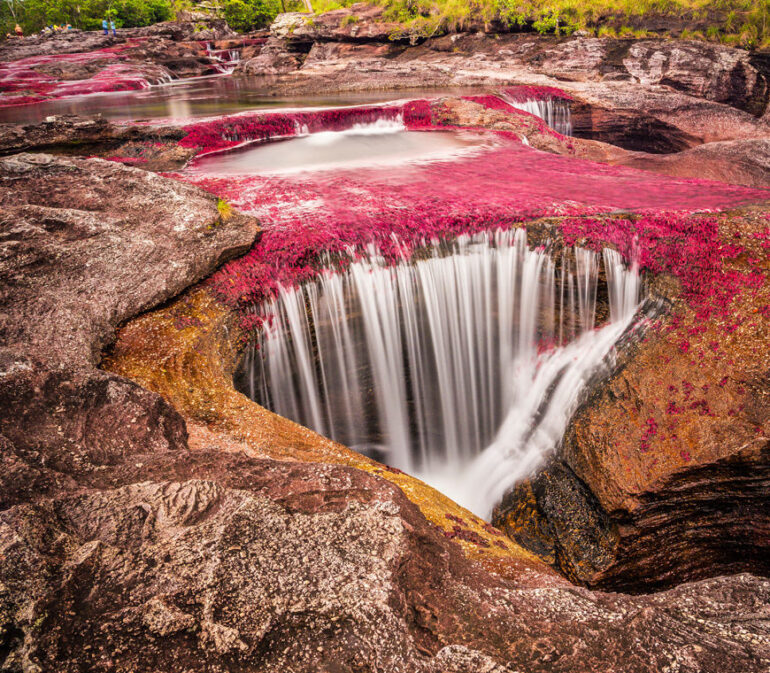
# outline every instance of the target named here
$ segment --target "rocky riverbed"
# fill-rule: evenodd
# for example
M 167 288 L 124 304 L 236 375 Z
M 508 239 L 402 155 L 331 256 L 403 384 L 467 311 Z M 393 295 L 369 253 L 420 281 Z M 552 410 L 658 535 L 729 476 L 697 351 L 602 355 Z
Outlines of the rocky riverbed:
M 444 36 L 415 45 L 390 39 L 392 28 L 368 15 L 345 23 L 343 10 L 313 20 L 286 14 L 239 65 L 270 91 L 482 84 L 486 92 L 332 110 L 257 112 L 186 122 L 124 125 L 79 117 L 0 127 L 0 410 L 0 542 L 0 662 L 9 671 L 512 671 L 757 672 L 770 670 L 769 380 L 770 270 L 768 71 L 761 55 L 700 43 L 471 34 Z M 531 477 L 510 490 L 487 523 L 420 481 L 267 411 L 235 390 L 232 377 L 253 324 L 251 307 L 285 283 L 312 279 L 325 255 L 398 235 L 404 250 L 431 236 L 442 238 L 500 227 L 526 227 L 532 245 L 609 247 L 636 258 L 659 308 L 645 325 L 644 338 L 621 341 L 610 376 L 595 380 L 557 448 Z M 487 143 L 483 152 L 399 171 L 374 167 L 326 175 L 229 177 L 205 173 L 202 156 L 244 143 L 397 118 L 413 133 L 469 132 Z M 509 87 L 533 87 L 528 95 L 570 98 L 576 137 L 564 137 L 510 104 Z M 168 67 L 189 36 L 184 25 L 149 29 L 141 54 L 123 42 L 135 67 Z M 0 52 L 7 63 L 51 55 L 25 42 Z M 100 36 L 87 36 L 90 51 L 113 48 Z M 67 38 L 45 50 L 74 54 Z M 240 39 L 215 26 L 211 39 Z M 46 77 L 83 77 L 63 69 Z

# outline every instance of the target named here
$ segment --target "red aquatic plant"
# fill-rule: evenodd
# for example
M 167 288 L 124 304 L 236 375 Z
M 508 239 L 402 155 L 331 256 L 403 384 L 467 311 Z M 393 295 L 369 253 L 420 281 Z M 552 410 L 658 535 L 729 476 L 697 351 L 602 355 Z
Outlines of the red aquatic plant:
M 245 257 L 229 263 L 208 281 L 216 294 L 253 322 L 253 305 L 273 295 L 279 285 L 299 284 L 316 276 L 331 258 L 341 266 L 367 246 L 374 243 L 388 260 L 406 256 L 426 241 L 516 225 L 525 220 L 543 216 L 568 216 L 561 224 L 566 243 L 587 245 L 597 250 L 609 244 L 628 257 L 637 256 L 642 270 L 673 273 L 682 280 L 687 297 L 695 302 L 706 293 L 724 308 L 738 285 L 760 282 L 760 278 L 728 271 L 721 261 L 737 253 L 740 247 L 720 241 L 715 217 L 690 215 L 691 210 L 724 207 L 766 197 L 767 192 L 700 180 L 680 179 L 535 151 L 522 145 L 514 134 L 477 130 L 482 143 L 477 149 L 445 160 L 393 168 L 383 167 L 327 171 L 284 176 L 249 175 L 219 176 L 214 157 L 199 159 L 177 177 L 198 185 L 228 200 L 235 208 L 259 217 L 263 231 L 260 241 Z M 419 100 L 401 104 L 338 109 L 235 115 L 186 125 L 188 135 L 180 144 L 207 150 L 224 148 L 251 140 L 290 135 L 302 131 L 337 130 L 383 118 L 402 118 L 408 128 L 430 133 L 442 129 L 434 122 L 430 101 Z M 597 217 L 613 210 L 638 211 L 640 216 L 620 218 Z

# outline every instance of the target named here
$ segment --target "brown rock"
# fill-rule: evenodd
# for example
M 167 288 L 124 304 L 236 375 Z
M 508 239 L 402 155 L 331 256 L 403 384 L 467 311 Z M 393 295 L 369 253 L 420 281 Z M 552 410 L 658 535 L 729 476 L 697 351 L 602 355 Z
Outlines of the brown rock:
M 5 458 L 15 468 L 51 485 L 49 472 L 74 473 L 119 461 L 121 457 L 140 451 L 165 451 L 184 445 L 187 432 L 179 415 L 161 398 L 120 377 L 96 369 L 103 348 L 112 340 L 115 328 L 125 319 L 173 296 L 230 257 L 248 249 L 256 233 L 254 221 L 237 215 L 225 221 L 218 211 L 216 198 L 198 189 L 109 161 L 59 158 L 42 154 L 22 154 L 0 159 L 0 206 L 0 332 L 3 346 L 0 350 L 0 428 L 10 448 Z M 2 493 L 4 503 L 17 501 L 19 488 Z
M 127 470 L 113 486 L 17 506 L 0 514 L 0 562 L 2 638 L 6 667 L 40 671 L 133 670 L 227 671 L 236 665 L 245 671 L 413 671 L 420 673 L 483 671 L 487 673 L 601 671 L 657 672 L 666 667 L 714 673 L 729 665 L 747 673 L 762 672 L 770 660 L 770 642 L 764 629 L 763 607 L 770 601 L 770 582 L 745 575 L 686 586 L 648 598 L 607 595 L 567 586 L 557 579 L 531 588 L 519 587 L 488 573 L 463 557 L 458 547 L 429 525 L 400 490 L 381 479 L 351 468 L 314 464 L 282 463 L 220 452 L 213 448 L 189 454 L 150 457 L 147 466 Z

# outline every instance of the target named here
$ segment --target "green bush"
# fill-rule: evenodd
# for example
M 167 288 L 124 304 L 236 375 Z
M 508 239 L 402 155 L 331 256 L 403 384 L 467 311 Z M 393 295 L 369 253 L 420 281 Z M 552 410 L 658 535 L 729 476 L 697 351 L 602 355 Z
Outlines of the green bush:
M 301 2 L 289 2 L 278 0 L 224 0 L 223 7 L 224 17 L 232 28 L 239 32 L 247 32 L 268 26 L 278 14 L 287 11 L 296 11 L 301 9 Z

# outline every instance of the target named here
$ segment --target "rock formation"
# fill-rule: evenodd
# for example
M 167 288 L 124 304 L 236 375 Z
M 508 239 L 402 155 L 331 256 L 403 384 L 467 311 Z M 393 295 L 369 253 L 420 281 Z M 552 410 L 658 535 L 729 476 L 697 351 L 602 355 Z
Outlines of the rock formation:
M 80 470 L 84 462 L 102 466 L 139 449 L 163 451 L 180 446 L 185 437 L 184 422 L 161 398 L 123 379 L 96 369 L 103 349 L 113 338 L 115 327 L 129 317 L 171 297 L 210 271 L 213 266 L 248 249 L 256 233 L 254 221 L 238 216 L 226 222 L 217 209 L 217 198 L 153 174 L 100 160 L 64 159 L 42 154 L 20 154 L 0 160 L 3 247 L 2 276 L 2 376 L 0 380 L 0 431 L 5 441 L 2 499 L 6 506 L 18 501 L 19 494 L 51 487 Z
M 613 376 L 589 398 L 575 416 L 556 456 L 532 479 L 518 486 L 503 501 L 495 514 L 494 523 L 579 583 L 615 590 L 651 590 L 707 575 L 736 572 L 748 566 L 760 573 L 769 573 L 770 524 L 764 512 L 770 486 L 768 466 L 770 425 L 767 338 L 770 316 L 767 279 L 767 218 L 762 211 L 719 218 L 718 239 L 709 245 L 710 254 L 735 256 L 710 285 L 708 260 L 685 257 L 678 263 L 699 269 L 692 281 L 659 277 L 659 289 L 677 299 L 670 315 L 642 342 L 628 350 Z M 718 252 L 719 239 L 724 246 L 741 246 L 732 252 Z M 740 279 L 754 279 L 742 287 L 733 285 Z

